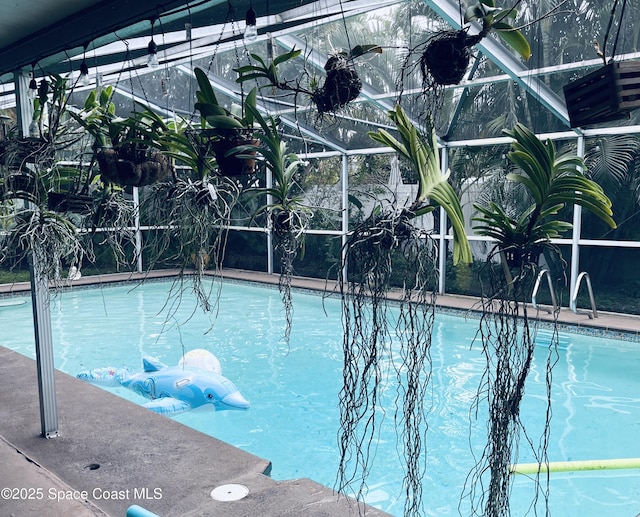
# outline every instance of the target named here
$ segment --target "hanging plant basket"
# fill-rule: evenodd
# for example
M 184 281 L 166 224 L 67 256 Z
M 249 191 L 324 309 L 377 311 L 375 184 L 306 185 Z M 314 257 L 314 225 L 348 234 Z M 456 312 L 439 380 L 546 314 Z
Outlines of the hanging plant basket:
M 362 83 L 355 69 L 343 59 L 335 57 L 328 61 L 324 68 L 327 70 L 327 75 L 323 86 L 314 91 L 312 95 L 312 100 L 316 106 L 319 114 L 335 112 L 357 98 L 360 93 L 362 87 Z
M 33 173 L 25 171 L 21 171 L 13 171 L 8 174 L 2 183 L 2 194 L 4 198 L 17 197 L 23 197 L 20 195 L 25 194 L 35 196 L 37 195 L 37 180 Z
M 94 199 L 90 196 L 77 194 L 73 194 L 68 192 L 49 192 L 47 200 L 48 208 L 54 211 L 63 213 L 66 212 L 82 214 L 87 214 L 92 211 Z
M 97 159 L 103 180 L 122 186 L 134 186 L 139 187 L 153 184 L 165 180 L 172 175 L 173 169 L 169 160 L 161 153 L 156 151 L 146 152 L 142 155 L 134 153 L 130 147 L 101 149 L 97 154 Z
M 27 137 L 29 138 L 13 139 L 3 141 L 0 147 L 0 162 L 10 167 L 20 167 L 26 163 L 38 164 L 38 166 L 47 167 L 53 164 L 54 153 L 55 151 L 53 146 L 42 138 Z
M 435 84 L 442 86 L 459 84 L 468 68 L 472 52 L 471 48 L 482 39 L 482 35 L 469 36 L 465 30 L 451 31 L 439 31 L 431 37 L 421 56 L 420 65 L 424 83 L 430 83 L 430 77 Z
M 242 151 L 243 157 L 238 157 L 234 149 L 240 146 L 250 145 L 255 146 L 259 145 L 259 140 L 253 138 L 251 131 L 242 132 L 234 130 L 221 137 L 219 136 L 210 141 L 210 145 L 215 157 L 220 175 L 226 177 L 235 177 L 253 174 L 256 168 L 255 151 Z M 220 135 L 220 130 L 217 130 L 217 134 Z
M 613 62 L 587 75 L 564 86 L 564 94 L 570 119 L 571 127 L 576 127 L 629 118 L 629 113 L 633 110 L 640 107 L 640 62 L 636 61 Z
M 538 265 L 540 256 L 542 253 L 542 248 L 537 246 L 533 247 L 511 247 L 502 249 L 501 251 L 507 264 L 511 268 L 519 268 L 525 265 Z

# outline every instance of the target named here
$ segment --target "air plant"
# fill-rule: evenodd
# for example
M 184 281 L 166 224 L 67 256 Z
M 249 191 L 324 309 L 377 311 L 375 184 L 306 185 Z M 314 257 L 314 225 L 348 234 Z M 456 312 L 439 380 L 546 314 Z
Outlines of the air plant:
M 31 261 L 32 266 L 39 277 L 55 282 L 61 278 L 61 272 L 66 267 L 76 266 L 80 268 L 83 257 L 90 254 L 83 244 L 77 227 L 66 215 L 55 212 L 33 202 L 31 198 L 18 192 L 6 195 L 0 204 L 1 209 L 0 226 L 3 230 L 0 234 L 0 264 L 5 264 L 11 267 L 27 259 Z

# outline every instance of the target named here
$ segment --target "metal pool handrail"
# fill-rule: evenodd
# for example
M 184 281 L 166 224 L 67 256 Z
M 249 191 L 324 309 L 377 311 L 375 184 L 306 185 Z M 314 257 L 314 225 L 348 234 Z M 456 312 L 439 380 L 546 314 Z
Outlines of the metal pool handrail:
M 578 276 L 576 282 L 574 291 L 571 297 L 570 303 L 570 307 L 572 311 L 576 314 L 578 314 L 577 303 L 577 298 L 581 282 L 583 278 L 585 279 L 590 299 L 591 309 L 591 314 L 589 314 L 589 319 L 594 319 L 598 317 L 592 287 L 589 276 L 587 272 L 581 272 Z
M 540 285 L 542 279 L 545 275 L 547 277 L 547 281 L 551 296 L 553 311 L 554 313 L 558 308 L 558 306 L 556 297 L 549 271 L 546 269 L 542 269 L 539 273 L 536 279 L 533 290 L 532 297 L 532 305 L 534 309 L 538 309 L 536 298 Z M 548 309 L 544 309 L 551 315 L 552 311 Z

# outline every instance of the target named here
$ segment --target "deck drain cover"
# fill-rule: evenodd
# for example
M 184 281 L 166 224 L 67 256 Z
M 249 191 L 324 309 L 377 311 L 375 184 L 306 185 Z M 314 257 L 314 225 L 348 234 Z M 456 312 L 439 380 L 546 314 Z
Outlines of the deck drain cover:
M 214 500 L 221 501 L 236 501 L 242 499 L 248 495 L 249 490 L 246 486 L 238 484 L 225 484 L 227 485 L 222 485 L 215 488 L 211 491 L 211 496 Z

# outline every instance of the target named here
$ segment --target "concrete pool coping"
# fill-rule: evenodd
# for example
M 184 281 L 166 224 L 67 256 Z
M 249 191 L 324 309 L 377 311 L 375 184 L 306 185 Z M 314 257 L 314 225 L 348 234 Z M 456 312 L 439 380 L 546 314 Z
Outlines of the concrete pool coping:
M 12 489 L 9 500 L 3 491 L 0 506 L 2 515 L 21 517 L 40 515 L 68 517 L 99 516 L 124 517 L 130 505 L 138 505 L 163 517 L 180 516 L 253 517 L 257 515 L 339 517 L 358 515 L 363 506 L 309 479 L 277 481 L 269 477 L 270 462 L 185 426 L 169 418 L 144 410 L 138 405 L 61 372 L 55 376 L 60 437 L 49 439 L 40 437 L 40 419 L 35 361 L 0 346 L 0 489 Z M 247 487 L 250 494 L 238 501 L 216 501 L 210 496 L 212 489 L 229 484 L 239 484 Z M 376 517 L 389 514 L 367 506 L 366 514 Z
M 279 516 L 337 516 L 359 515 L 363 509 L 362 505 L 308 479 L 276 481 L 268 477 L 270 463 L 167 418 L 148 411 L 141 411 L 139 406 L 60 372 L 55 372 L 60 436 L 49 441 L 41 437 L 36 367 L 33 360 L 0 346 L 0 488 L 25 489 L 13 493 L 15 499 L 0 499 L 2 514 L 19 517 L 44 514 L 52 516 L 124 516 L 129 505 L 137 504 L 162 516 L 194 516 L 239 517 L 260 515 Z M 563 308 L 558 316 L 561 323 L 589 330 L 640 336 L 640 318 L 604 313 L 596 320 Z M 143 275 L 121 274 L 86 277 L 73 282 L 73 286 L 126 282 L 174 276 L 175 271 L 162 271 Z M 230 482 L 248 486 L 249 495 L 239 501 L 227 502 L 215 501 L 209 496 L 212 489 Z M 470 297 L 446 295 L 437 297 L 440 306 L 472 314 L 479 310 L 478 300 Z M 277 285 L 279 276 L 248 271 L 224 270 L 223 277 L 230 280 Z M 294 288 L 334 293 L 336 286 L 321 280 L 294 278 Z M 0 297 L 27 293 L 30 287 L 28 283 L 0 285 Z M 368 506 L 365 514 L 373 516 L 388 515 Z M 551 316 L 541 311 L 539 319 L 551 321 Z M 57 501 L 55 497 L 60 494 L 65 500 Z

